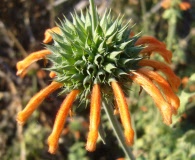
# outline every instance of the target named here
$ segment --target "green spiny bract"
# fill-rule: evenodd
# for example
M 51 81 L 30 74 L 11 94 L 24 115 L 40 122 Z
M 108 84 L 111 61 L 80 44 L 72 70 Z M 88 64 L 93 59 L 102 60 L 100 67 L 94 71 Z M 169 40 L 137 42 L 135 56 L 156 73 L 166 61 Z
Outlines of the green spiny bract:
M 45 46 L 53 53 L 47 58 L 54 64 L 49 70 L 54 71 L 57 75 L 55 80 L 64 84 L 64 88 L 63 92 L 70 91 L 74 89 L 79 89 L 81 94 L 80 95 L 80 99 L 86 101 L 87 97 L 88 97 L 93 85 L 96 83 L 100 83 L 103 93 L 108 96 L 111 90 L 110 82 L 114 80 L 120 82 L 125 90 L 131 81 L 128 77 L 129 71 L 137 69 L 137 64 L 141 59 L 138 54 L 143 48 L 139 46 L 135 46 L 134 44 L 139 37 L 138 36 L 130 37 L 131 28 L 129 28 L 129 23 L 125 24 L 125 26 L 122 22 L 123 18 L 119 16 L 115 21 L 110 15 L 111 11 L 106 11 L 101 20 L 98 15 L 96 24 L 94 32 L 92 29 L 92 16 L 89 11 L 87 11 L 85 17 L 82 12 L 80 18 L 76 13 L 72 15 L 73 21 L 71 22 L 65 18 L 58 27 L 61 29 L 61 34 L 52 33 L 52 37 L 54 42 L 53 45 L 49 45 Z

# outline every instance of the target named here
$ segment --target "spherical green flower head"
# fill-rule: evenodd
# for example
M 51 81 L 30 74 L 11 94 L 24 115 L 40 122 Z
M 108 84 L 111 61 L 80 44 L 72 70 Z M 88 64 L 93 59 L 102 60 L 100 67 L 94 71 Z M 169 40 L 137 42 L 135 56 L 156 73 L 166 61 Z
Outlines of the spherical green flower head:
M 126 90 L 126 86 L 131 82 L 128 76 L 130 71 L 137 69 L 137 63 L 142 59 L 139 57 L 139 53 L 143 48 L 139 46 L 135 46 L 134 44 L 139 37 L 137 36 L 130 37 L 131 29 L 129 26 L 129 23 L 123 25 L 123 17 L 119 16 L 116 20 L 110 15 L 112 11 L 106 11 L 102 18 L 97 15 L 94 22 L 94 18 L 90 11 L 86 11 L 85 17 L 82 12 L 80 17 L 75 13 L 72 17 L 72 22 L 65 18 L 58 27 L 60 28 L 61 34 L 52 33 L 52 35 L 54 42 L 52 45 L 47 45 L 47 47 L 52 53 L 48 58 L 52 61 L 53 65 L 50 70 L 55 72 L 57 75 L 55 80 L 64 84 L 64 92 L 76 89 L 80 89 L 80 99 L 86 101 L 87 97 L 88 97 L 93 85 L 96 83 L 100 84 L 102 89 L 103 94 L 108 95 L 112 93 L 111 91 L 110 82 L 114 80 L 120 82 L 122 87 Z

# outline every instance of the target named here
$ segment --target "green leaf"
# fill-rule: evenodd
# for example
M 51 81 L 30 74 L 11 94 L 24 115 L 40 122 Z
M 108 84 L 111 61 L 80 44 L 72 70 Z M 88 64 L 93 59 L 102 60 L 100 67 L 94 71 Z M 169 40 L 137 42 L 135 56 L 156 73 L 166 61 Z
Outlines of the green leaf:
M 103 54 L 106 50 L 105 49 L 106 45 L 105 40 L 101 42 L 98 48 L 98 53 Z
M 81 46 L 83 45 L 79 45 L 75 43 L 72 43 L 71 46 L 72 52 L 73 52 L 75 57 L 79 58 L 82 57 L 82 54 L 85 48 L 83 47 Z
M 109 12 L 106 10 L 103 16 L 100 21 L 100 26 L 101 26 L 104 33 L 105 35 L 108 27 L 108 18 L 109 18 L 111 13 L 111 9 L 110 8 Z
M 124 50 L 126 46 L 133 42 L 133 39 L 132 39 L 128 41 L 120 44 L 118 47 L 123 50 L 123 48 Z
M 109 45 L 113 43 L 116 43 L 114 40 L 116 36 L 116 35 L 118 32 L 116 29 L 115 33 L 114 33 L 109 37 L 108 38 L 106 41 L 106 44 Z
M 85 22 L 86 20 L 82 10 L 81 11 L 80 15 L 81 13 L 81 19 L 84 24 L 85 24 Z
M 125 65 L 129 62 L 133 60 L 134 61 L 136 60 L 132 59 L 120 58 L 120 60 L 119 60 L 121 65 Z
M 116 32 L 117 27 L 118 23 L 118 20 L 115 20 L 113 24 L 108 28 L 106 32 L 105 37 L 109 37 L 111 35 L 115 32 Z
M 145 48 L 146 47 L 136 46 L 134 47 L 130 46 L 132 47 L 127 47 L 125 50 L 126 55 L 130 57 L 137 57 L 141 51 L 141 50 Z
M 90 48 L 90 46 L 94 43 L 90 34 L 88 33 L 85 43 L 85 48 L 88 48 L 86 49 Z
M 88 33 L 91 35 L 92 35 L 92 24 L 91 17 L 88 10 L 87 9 L 86 15 L 85 28 L 85 29 L 87 32 Z
M 104 69 L 109 73 L 111 73 L 113 69 L 116 69 L 115 65 L 111 63 L 109 63 L 105 65 Z
M 64 40 L 63 36 L 60 35 L 54 32 L 51 32 L 52 39 L 55 41 L 63 43 L 64 41 Z
M 108 53 L 108 58 L 113 61 L 115 61 L 119 58 L 116 58 L 124 51 L 115 51 L 111 52 L 109 55 Z
M 128 75 L 128 73 L 120 69 L 117 69 L 115 73 L 117 76 L 117 77 L 120 76 L 124 75 Z
M 63 26 L 68 26 L 69 29 L 73 31 L 75 31 L 75 29 L 76 25 L 75 27 L 71 21 L 70 21 L 65 17 L 64 16 L 65 20 L 65 25 Z M 67 31 L 68 31 L 68 30 L 67 29 Z
M 78 28 L 76 28 L 76 32 L 77 36 L 74 40 L 78 42 L 80 43 L 78 44 L 82 44 L 80 45 L 84 46 L 87 36 L 85 33 Z
M 80 80 L 84 79 L 84 75 L 80 74 L 77 73 L 77 74 L 72 75 L 71 78 L 72 80 L 77 81 L 82 81 Z
M 84 23 L 77 14 L 75 10 L 75 14 L 73 16 L 71 13 L 71 15 L 73 19 L 73 23 L 76 25 L 74 26 L 78 26 L 76 27 L 80 29 L 81 31 L 82 29 L 82 32 L 86 33 L 85 28 L 85 24 Z
M 78 67 L 77 66 L 83 67 L 85 64 L 85 62 L 83 60 L 79 60 L 75 62 L 74 65 L 74 66 Z
M 124 20 L 124 15 L 121 16 L 120 13 L 118 17 L 119 21 L 118 19 L 118 25 L 122 25 L 122 24 Z
M 97 69 L 96 69 L 95 65 L 89 64 L 87 67 L 87 72 L 89 75 L 93 76 Z
M 94 63 L 99 67 L 104 61 L 104 57 L 102 55 L 98 54 L 96 56 L 95 54 Z
M 101 24 L 98 24 L 95 30 L 95 34 L 101 36 L 99 37 L 103 37 L 104 36 L 103 31 L 100 25 Z
M 73 36 L 71 32 L 72 31 L 68 32 L 63 29 L 62 28 L 62 32 L 64 35 L 64 42 L 68 44 L 69 46 L 74 39 L 74 34 Z
M 92 32 L 94 32 L 99 22 L 98 12 L 97 11 L 97 7 L 95 7 L 95 5 L 94 0 L 89 0 L 90 4 L 90 12 L 92 23 Z
M 104 82 L 104 81 L 106 77 L 106 72 L 103 70 L 99 70 L 97 74 L 97 77 L 100 82 Z
M 56 46 L 50 45 L 45 44 L 46 48 L 50 51 L 55 55 L 57 55 L 59 52 L 60 51 Z
M 116 39 L 119 41 L 121 41 L 123 36 L 125 32 L 125 30 L 126 32 L 129 26 L 129 23 L 131 22 L 129 22 L 121 28 L 118 32 L 116 36 Z
M 67 43 L 56 42 L 58 45 L 58 47 L 55 47 L 61 49 L 63 51 L 67 54 L 72 55 L 73 51 L 72 53 L 72 49 L 71 46 L 66 44 Z
M 95 44 L 99 44 L 101 41 L 101 37 L 100 36 L 96 34 L 96 35 L 93 36 L 93 40 Z
M 62 57 L 64 57 L 66 62 L 68 63 L 66 64 L 73 65 L 75 62 L 74 57 L 69 55 L 70 54 L 62 53 L 61 52 Z
M 89 84 L 91 81 L 91 76 L 89 75 L 90 76 L 86 76 L 83 81 L 83 86 L 86 87 L 87 87 L 86 84 Z

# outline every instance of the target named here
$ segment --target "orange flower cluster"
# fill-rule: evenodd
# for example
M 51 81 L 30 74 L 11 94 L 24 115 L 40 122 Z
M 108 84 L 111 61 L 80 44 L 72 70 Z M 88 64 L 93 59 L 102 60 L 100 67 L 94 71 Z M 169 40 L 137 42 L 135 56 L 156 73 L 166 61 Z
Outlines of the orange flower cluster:
M 191 8 L 191 4 L 188 2 L 183 2 L 179 3 L 179 5 L 180 9 L 185 11 L 186 10 L 190 9 Z M 171 0 L 163 0 L 161 4 L 161 6 L 165 9 L 166 9 L 170 8 L 171 4 Z
M 135 71 L 131 71 L 129 74 L 129 78 L 134 82 L 138 84 L 151 96 L 162 115 L 165 124 L 170 125 L 172 122 L 172 115 L 177 113 L 178 108 L 180 104 L 179 99 L 175 93 L 177 91 L 180 84 L 180 80 L 166 63 L 155 61 L 157 60 L 146 59 L 142 59 L 139 63 L 140 68 Z M 96 147 L 96 143 L 98 136 L 98 130 L 100 121 L 101 99 L 101 91 L 100 84 L 94 84 L 91 94 L 90 102 L 90 119 L 89 132 L 86 145 L 86 149 L 89 151 L 94 151 Z M 63 128 L 65 123 L 65 120 L 70 110 L 73 103 L 80 91 L 78 90 L 72 90 L 66 97 L 62 103 L 56 117 L 51 135 L 48 137 L 49 152 L 53 154 L 56 152 L 58 145 L 58 141 Z M 120 86 L 120 82 L 112 81 L 111 86 L 114 94 L 115 100 L 120 116 L 122 124 L 124 128 L 124 133 L 127 145 L 133 145 L 134 133 L 131 123 L 131 117 L 129 112 L 128 107 L 122 88 Z M 18 113 L 17 120 L 19 124 L 24 124 L 28 118 L 33 112 L 47 96 L 59 88 L 63 87 L 63 84 L 53 81 L 50 85 L 33 96 L 27 105 L 24 110 Z M 171 63 L 172 53 L 167 50 L 165 44 L 159 41 L 153 37 L 148 36 L 144 36 L 139 38 L 135 44 L 137 46 L 141 45 L 145 45 L 145 48 L 139 54 L 146 54 L 159 53 L 164 59 L 167 63 Z M 27 57 L 23 60 L 17 63 L 17 75 L 22 75 L 29 66 L 34 62 L 38 60 L 46 58 L 47 54 L 52 54 L 47 50 L 44 50 L 32 53 Z M 46 29 L 44 43 L 48 43 L 52 41 L 51 32 L 56 32 L 54 33 L 60 34 L 60 30 L 57 26 L 51 29 L 47 30 Z M 55 73 L 51 72 L 49 77 L 53 78 L 57 75 Z M 165 77 L 161 76 L 158 72 L 159 71 L 164 74 Z

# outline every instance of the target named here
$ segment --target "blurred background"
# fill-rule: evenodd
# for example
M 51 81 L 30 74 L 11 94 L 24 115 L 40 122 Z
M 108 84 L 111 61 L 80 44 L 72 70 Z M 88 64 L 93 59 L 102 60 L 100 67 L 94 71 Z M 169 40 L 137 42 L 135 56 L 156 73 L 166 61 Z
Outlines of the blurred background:
M 106 146 L 102 143 L 101 139 L 98 140 L 96 152 L 88 153 L 85 149 L 85 145 L 88 128 L 89 110 L 81 110 L 78 108 L 73 118 L 68 118 L 59 142 L 59 149 L 56 155 L 52 155 L 47 152 L 47 138 L 51 131 L 56 113 L 64 97 L 54 93 L 48 97 L 34 113 L 23 127 L 17 125 L 15 118 L 18 111 L 22 110 L 33 95 L 50 83 L 48 72 L 42 69 L 44 62 L 40 61 L 31 66 L 27 75 L 23 78 L 16 77 L 16 63 L 24 58 L 29 54 L 44 47 L 42 43 L 45 30 L 54 26 L 64 15 L 71 20 L 71 12 L 79 12 L 87 7 L 89 2 L 84 0 L 1 0 L 0 5 L 0 159 L 3 160 L 92 160 L 123 160 L 125 156 L 117 141 L 110 125 L 104 113 L 102 113 L 102 122 L 106 135 Z M 141 32 L 142 35 L 151 35 L 166 43 L 168 48 L 173 52 L 173 63 L 171 67 L 182 80 L 178 94 L 181 101 L 181 105 L 177 116 L 173 117 L 173 123 L 170 127 L 163 124 L 160 114 L 157 110 L 151 98 L 143 92 L 139 96 L 139 87 L 133 85 L 128 100 L 136 135 L 135 143 L 132 148 L 134 156 L 139 160 L 195 160 L 195 0 L 182 1 L 180 0 L 172 0 L 172 4 L 167 7 L 162 5 L 162 1 L 158 0 L 95 0 L 100 15 L 103 14 L 106 8 L 112 8 L 113 16 L 124 15 L 124 20 L 127 21 L 131 19 L 131 25 L 134 25 L 133 32 L 137 33 Z

